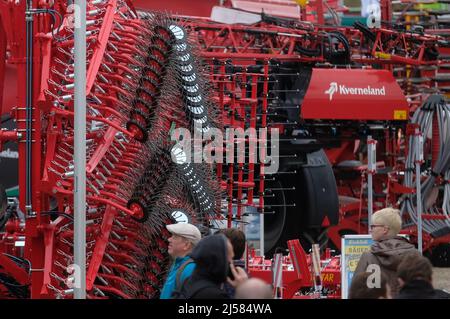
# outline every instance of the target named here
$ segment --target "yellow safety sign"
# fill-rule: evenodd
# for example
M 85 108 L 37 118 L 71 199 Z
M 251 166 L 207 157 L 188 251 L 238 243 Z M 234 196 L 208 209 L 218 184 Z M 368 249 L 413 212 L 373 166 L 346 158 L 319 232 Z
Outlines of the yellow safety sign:
M 309 0 L 295 0 L 295 1 L 299 6 L 303 8 L 306 7 L 306 6 L 309 2 Z

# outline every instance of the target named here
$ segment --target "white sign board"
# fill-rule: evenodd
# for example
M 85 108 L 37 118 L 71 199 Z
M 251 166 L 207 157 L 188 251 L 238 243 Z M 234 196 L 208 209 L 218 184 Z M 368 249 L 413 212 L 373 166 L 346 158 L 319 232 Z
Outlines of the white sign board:
M 341 248 L 341 282 L 342 299 L 348 299 L 348 291 L 351 284 L 352 279 L 353 275 L 361 256 L 364 252 L 369 251 L 371 246 L 373 242 L 371 235 L 346 235 L 342 237 Z

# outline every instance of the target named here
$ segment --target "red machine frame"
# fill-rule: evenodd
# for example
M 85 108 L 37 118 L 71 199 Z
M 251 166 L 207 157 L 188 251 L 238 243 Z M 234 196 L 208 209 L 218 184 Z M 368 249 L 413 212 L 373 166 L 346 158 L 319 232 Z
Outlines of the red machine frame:
M 440 36 L 398 32 L 383 28 L 371 30 L 375 41 L 367 41 L 365 33 L 355 28 L 335 28 L 298 21 L 290 27 L 278 26 L 263 22 L 256 26 L 248 27 L 207 22 L 203 19 L 186 18 L 184 25 L 201 48 L 200 54 L 209 66 L 211 83 L 216 93 L 213 97 L 222 113 L 222 125 L 234 128 L 279 128 L 282 132 L 287 124 L 270 122 L 267 117 L 270 70 L 271 60 L 296 62 L 302 64 L 315 63 L 331 70 L 333 66 L 325 51 L 342 50 L 342 43 L 335 48 L 331 42 L 325 44 L 328 32 L 340 32 L 349 42 L 351 61 L 368 65 L 381 64 L 390 71 L 396 66 L 421 66 L 438 65 L 440 61 L 427 58 L 426 51 L 438 48 Z M 26 249 L 23 256 L 33 264 L 30 278 L 18 267 L 0 254 L 0 263 L 7 266 L 7 272 L 22 284 L 31 282 L 31 298 L 47 298 L 56 295 L 49 288 L 54 281 L 52 269 L 56 254 L 64 255 L 69 252 L 56 250 L 55 234 L 64 223 L 63 215 L 50 224 L 50 217 L 44 213 L 50 204 L 48 194 L 55 191 L 61 195 L 59 204 L 70 195 L 70 184 L 59 183 L 54 162 L 56 143 L 62 143 L 59 134 L 63 120 L 73 117 L 73 108 L 55 110 L 48 116 L 52 106 L 48 102 L 57 86 L 49 80 L 56 73 L 52 68 L 51 53 L 52 47 L 51 20 L 42 13 L 34 22 L 33 89 L 32 145 L 33 161 L 31 176 L 33 193 L 31 197 L 32 212 L 25 205 L 25 191 L 19 194 L 20 210 L 29 214 L 25 227 L 15 221 L 7 224 L 7 235 L 0 243 L 1 250 L 13 255 L 18 251 L 12 244 L 19 236 L 24 236 Z M 9 48 L 8 62 L 17 65 L 18 72 L 17 89 L 19 100 L 12 114 L 17 120 L 17 130 L 13 132 L 0 131 L 0 141 L 19 141 L 19 167 L 26 167 L 23 135 L 26 129 L 25 117 L 26 107 L 26 32 L 22 25 L 25 20 L 26 5 L 23 1 L 18 6 L 9 1 L 0 5 L 1 26 L 0 31 L 0 56 L 5 56 Z M 135 225 L 126 218 L 140 216 L 141 210 L 126 206 L 126 200 L 111 195 L 106 189 L 95 196 L 89 195 L 88 200 L 109 205 L 102 215 L 101 224 L 87 230 L 92 232 L 90 240 L 97 239 L 88 271 L 88 289 L 95 287 L 99 268 L 106 255 L 107 246 L 112 244 L 139 251 L 135 241 L 117 242 L 109 238 L 114 235 L 136 237 L 126 231 L 120 232 L 120 224 Z M 218 163 L 215 170 L 227 197 L 227 226 L 231 227 L 233 219 L 240 221 L 246 206 L 252 206 L 264 210 L 265 173 L 263 164 L 255 175 L 256 166 L 251 163 L 239 164 L 237 173 L 234 165 Z M 361 221 L 367 216 L 363 188 L 368 167 L 360 166 L 352 169 L 362 178 L 353 180 L 351 187 L 339 185 L 340 194 L 356 196 L 356 200 L 340 207 L 340 224 L 329 229 L 329 237 L 339 249 L 341 231 L 367 232 L 366 226 Z M 100 121 L 112 127 L 102 141 L 103 145 L 91 159 L 87 168 L 88 174 L 104 173 L 108 170 L 99 164 L 105 157 L 106 149 L 119 147 L 114 138 L 119 131 L 127 138 L 136 137 L 140 132 L 125 127 L 120 112 L 112 108 L 104 107 L 102 116 L 88 116 L 88 120 Z M 87 75 L 89 92 L 93 89 L 96 76 L 101 72 L 103 57 L 109 46 L 111 30 L 118 18 L 113 15 L 119 1 L 111 0 L 105 8 L 101 30 L 98 34 L 90 35 L 98 41 L 91 53 L 92 58 Z M 386 182 L 389 188 L 388 200 L 394 204 L 401 194 L 413 192 L 401 185 L 397 176 L 376 177 L 375 192 Z M 297 247 L 297 253 L 304 255 L 286 295 L 290 297 L 301 287 L 310 287 L 311 281 L 306 272 L 305 254 Z M 136 164 L 139 146 L 129 144 L 123 150 L 117 149 L 112 153 L 124 155 L 125 161 L 119 164 L 121 169 L 143 169 Z M 345 139 L 340 147 L 328 150 L 327 154 L 332 164 L 353 157 L 352 142 Z M 384 147 L 389 155 L 380 164 L 392 163 L 401 150 L 396 134 L 386 130 Z M 117 261 L 102 265 L 120 269 L 119 261 L 125 262 L 132 258 L 116 251 L 107 253 Z M 133 285 L 118 276 L 103 274 L 102 279 L 137 289 Z M 450 235 L 436 239 L 425 237 L 425 248 L 450 241 Z M 26 171 L 19 169 L 19 187 L 24 190 L 26 183 Z M 335 261 L 327 271 L 336 275 L 332 283 L 333 288 L 339 282 Z M 389 1 L 382 1 L 383 17 L 391 17 Z M 129 295 L 102 284 L 102 289 L 124 297 Z M 43 10 L 52 8 L 49 3 L 33 1 L 33 5 Z M 144 25 L 133 20 L 128 27 L 142 30 Z M 226 69 L 230 65 L 241 68 L 230 76 Z M 96 94 L 111 104 L 121 104 L 117 100 Z M 318 54 L 306 54 L 297 48 L 318 50 Z M 416 229 L 412 227 L 404 231 L 416 237 Z M 131 50 L 133 42 L 122 43 L 126 50 Z M 249 66 L 261 66 L 261 72 L 253 72 Z M 319 13 L 324 11 L 320 1 L 315 1 Z M 129 34 L 130 39 L 138 41 L 137 32 Z M 120 119 L 116 122 L 108 120 L 105 114 Z M 43 131 L 43 118 L 48 121 L 46 131 Z M 64 5 L 57 2 L 54 7 L 63 10 Z M 0 74 L 4 73 L 5 65 L 2 59 Z M 129 269 L 120 270 L 135 275 Z M 396 47 L 398 52 L 392 53 L 392 47 Z M 413 89 L 407 94 L 418 94 Z M 71 137 L 67 136 L 65 141 L 70 143 Z M 115 181 L 124 176 L 117 174 Z M 158 245 L 165 246 L 162 238 Z M 120 1 L 131 6 L 130 1 Z M 319 24 L 324 18 L 319 14 Z M 91 191 L 96 188 L 92 185 L 88 186 Z M 161 126 L 162 131 L 171 127 Z M 374 203 L 386 205 L 386 201 Z M 257 141 L 265 142 L 264 136 Z M 68 41 L 64 44 L 70 46 L 72 42 Z M 351 140 L 351 133 L 345 137 Z M 70 153 L 70 148 L 62 148 Z

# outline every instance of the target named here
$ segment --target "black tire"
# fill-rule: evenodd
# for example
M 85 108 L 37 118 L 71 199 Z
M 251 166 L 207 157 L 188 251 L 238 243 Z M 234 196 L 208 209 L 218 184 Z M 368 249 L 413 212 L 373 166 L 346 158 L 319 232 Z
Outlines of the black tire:
M 327 228 L 317 228 L 315 229 L 306 229 L 300 234 L 299 239 L 301 244 L 305 251 L 306 252 L 308 252 L 311 248 L 313 244 L 319 244 L 319 248 L 321 253 L 324 252 L 328 245 L 329 241 L 329 239 L 327 233 Z
M 286 249 L 288 240 L 299 239 L 304 249 L 308 251 L 313 243 L 318 243 L 323 251 L 328 243 L 327 229 L 321 225 L 326 215 L 333 226 L 338 222 L 338 215 L 339 207 L 337 189 L 332 168 L 323 150 L 309 154 L 308 164 L 297 167 L 291 167 L 289 171 L 297 170 L 297 174 L 279 174 L 275 181 L 266 183 L 267 195 L 274 195 L 265 199 L 266 211 L 273 211 L 274 213 L 265 215 L 265 255 L 270 257 L 278 247 Z M 270 192 L 270 188 L 281 189 Z
M 270 205 L 283 205 L 287 204 L 284 191 L 274 191 L 269 193 L 274 197 L 269 197 L 265 199 L 266 210 L 268 213 L 264 215 L 264 237 L 265 255 L 269 257 L 274 254 L 275 250 L 279 247 L 286 249 L 287 247 L 286 241 L 290 234 L 287 229 L 288 222 L 286 220 L 287 212 L 287 208 L 280 206 L 273 207 Z M 275 188 L 282 188 L 283 184 L 279 181 L 275 181 L 267 184 Z
M 429 259 L 430 259 L 434 267 L 450 267 L 450 244 L 441 244 L 434 248 L 433 248 L 429 254 L 430 255 Z
M 300 175 L 296 175 L 292 178 L 280 178 L 280 180 L 271 183 L 270 186 L 276 188 L 284 188 L 291 187 L 295 178 L 295 183 L 296 191 L 272 191 L 274 197 L 266 199 L 267 210 L 272 210 L 276 213 L 265 214 L 264 226 L 265 232 L 264 236 L 265 240 L 265 255 L 270 258 L 275 252 L 279 248 L 286 252 L 287 248 L 287 241 L 298 239 L 305 251 L 309 251 L 313 243 L 318 243 L 322 252 L 327 246 L 328 242 L 327 229 L 322 227 L 311 227 L 307 224 L 307 220 L 304 215 L 306 214 L 305 206 L 299 198 L 299 192 L 305 191 L 299 185 L 304 181 L 298 178 Z M 278 206 L 271 209 L 269 204 L 274 204 Z M 296 206 L 283 207 L 282 205 L 294 205 Z

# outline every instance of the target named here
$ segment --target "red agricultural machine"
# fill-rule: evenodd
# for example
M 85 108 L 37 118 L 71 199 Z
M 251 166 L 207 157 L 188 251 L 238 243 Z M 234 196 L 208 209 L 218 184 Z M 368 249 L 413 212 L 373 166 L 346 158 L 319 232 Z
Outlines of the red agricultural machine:
M 252 213 L 264 214 L 264 254 L 271 257 L 279 247 L 292 251 L 286 263 L 295 263 L 292 253 L 318 243 L 323 250 L 330 274 L 338 273 L 338 262 L 325 247 L 340 248 L 340 236 L 351 233 L 367 233 L 368 202 L 374 210 L 390 205 L 402 209 L 406 233 L 416 241 L 418 215 L 423 218 L 423 245 L 438 263 L 445 264 L 450 240 L 450 109 L 446 102 L 443 60 L 448 44 L 444 37 L 391 23 L 390 1 L 382 1 L 382 26 L 374 28 L 356 22 L 352 28 L 333 25 L 338 12 L 347 10 L 337 1 L 312 1 L 302 9 L 290 1 L 225 1 L 215 7 L 215 19 L 200 16 L 205 4 L 216 5 L 215 1 L 198 1 L 184 11 L 174 0 L 179 16 L 153 11 L 159 4 L 151 1 L 89 0 L 87 10 L 86 222 L 87 298 L 157 298 L 168 266 L 166 224 L 185 219 L 200 226 L 206 235 L 222 219 L 230 226 Z M 73 9 L 67 1 L 1 1 L 0 6 L 0 83 L 4 89 L 0 143 L 2 154 L 1 182 L 10 195 L 1 192 L 0 239 L 0 298 L 73 298 L 70 277 L 73 270 L 74 241 L 74 51 Z M 181 132 L 194 136 L 194 154 L 217 159 L 211 163 L 188 161 L 189 153 L 171 138 Z M 303 256 L 289 298 L 299 289 L 311 287 L 312 277 L 299 273 L 312 264 L 311 257 Z M 376 168 L 369 168 L 367 154 L 376 142 Z M 415 180 L 420 179 L 423 209 L 418 213 Z M 218 22 L 224 15 L 252 20 L 231 24 Z M 417 135 L 423 135 L 425 156 L 417 156 Z M 338 277 L 333 277 L 328 286 L 338 296 Z M 373 179 L 373 196 L 369 196 L 368 178 Z M 17 199 L 10 194 L 16 184 L 20 187 Z M 417 175 L 413 165 L 421 162 L 421 173 Z M 292 242 L 300 238 L 301 247 Z

